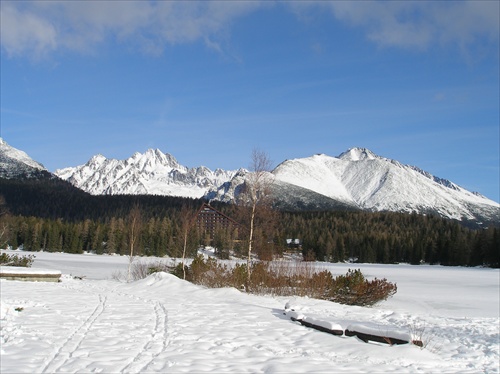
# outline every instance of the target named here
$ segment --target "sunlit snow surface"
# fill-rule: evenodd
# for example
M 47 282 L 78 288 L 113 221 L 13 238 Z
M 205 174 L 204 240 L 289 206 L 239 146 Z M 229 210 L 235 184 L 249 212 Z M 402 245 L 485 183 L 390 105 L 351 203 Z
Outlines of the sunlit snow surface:
M 299 297 L 293 298 L 247 295 L 235 289 L 208 289 L 190 284 L 166 273 L 155 274 L 143 280 L 129 283 L 113 280 L 112 275 L 118 271 L 125 272 L 128 264 L 126 257 L 37 253 L 33 269 L 60 270 L 63 274 L 61 283 L 27 282 L 1 280 L 0 347 L 0 373 L 88 373 L 92 372 L 111 373 L 187 373 L 205 372 L 218 373 L 335 373 L 340 372 L 409 373 L 499 373 L 499 269 L 396 265 L 355 265 L 368 277 L 386 278 L 397 283 L 398 291 L 394 297 L 371 308 L 346 306 L 324 301 Z M 353 337 L 338 337 L 311 329 L 292 321 L 283 314 L 286 303 L 296 310 L 325 324 L 339 325 L 343 328 L 355 324 L 382 330 L 391 328 L 404 329 L 422 339 L 426 345 L 424 349 L 411 345 L 390 346 L 376 343 L 365 343 Z M 317 263 L 318 267 L 330 269 L 334 275 L 344 274 L 351 265 Z M 71 276 L 85 277 L 81 281 Z

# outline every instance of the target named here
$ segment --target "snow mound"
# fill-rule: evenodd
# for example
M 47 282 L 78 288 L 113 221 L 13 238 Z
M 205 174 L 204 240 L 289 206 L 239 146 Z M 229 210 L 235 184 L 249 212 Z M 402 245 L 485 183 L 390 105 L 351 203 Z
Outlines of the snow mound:
M 151 287 L 151 286 L 158 287 L 184 287 L 188 288 L 192 286 L 197 287 L 189 282 L 179 278 L 176 276 L 166 272 L 158 272 L 152 274 L 145 278 L 134 283 L 136 285 L 143 285 Z

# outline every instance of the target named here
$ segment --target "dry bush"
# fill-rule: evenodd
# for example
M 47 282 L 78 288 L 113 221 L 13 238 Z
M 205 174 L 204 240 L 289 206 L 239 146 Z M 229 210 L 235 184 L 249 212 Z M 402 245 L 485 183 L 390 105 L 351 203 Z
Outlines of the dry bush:
M 261 277 L 260 283 L 266 285 L 259 287 L 267 292 L 266 293 L 281 296 L 288 296 L 293 295 L 314 297 L 319 298 L 326 293 L 326 289 L 328 288 L 328 284 L 325 280 L 328 273 L 331 279 L 331 274 L 328 270 L 320 271 L 313 263 L 301 261 L 299 262 L 283 261 L 267 262 L 267 274 Z M 257 282 L 257 279 L 253 279 L 253 282 Z
M 250 283 L 251 291 L 255 293 L 279 296 L 299 295 L 301 296 L 310 295 L 307 289 L 309 280 L 314 272 L 314 269 L 308 264 L 302 262 L 298 263 L 277 261 L 273 262 L 261 262 L 252 263 Z
M 328 299 L 328 296 L 331 294 L 332 286 L 334 279 L 330 271 L 324 270 L 318 273 L 314 273 L 309 280 L 308 289 L 309 295 L 312 297 L 322 299 Z
M 366 280 L 360 269 L 354 270 L 349 269 L 346 275 L 340 275 L 334 279 L 328 298 L 331 301 L 349 305 L 370 306 L 380 301 L 382 301 L 393 295 L 397 292 L 397 285 L 389 282 L 385 279 L 378 279 L 376 278 L 371 281 Z
M 251 265 L 250 283 L 248 283 L 248 274 L 246 264 L 237 264 L 232 268 L 214 259 L 205 260 L 198 255 L 187 269 L 186 276 L 187 280 L 197 284 L 212 288 L 227 287 L 233 287 L 246 290 L 256 294 L 264 294 L 278 296 L 306 296 L 351 305 L 370 306 L 395 294 L 397 290 L 396 285 L 384 279 L 374 279 L 370 281 L 366 280 L 360 270 L 348 270 L 347 274 L 334 278 L 329 270 L 318 270 L 314 264 L 306 262 L 256 262 Z M 171 272 L 175 275 L 182 278 L 182 269 L 178 266 Z
M 213 288 L 228 287 L 234 286 L 232 283 L 232 278 L 231 271 L 227 266 L 212 258 L 210 258 L 205 261 L 202 256 L 197 256 L 188 268 L 186 272 L 186 279 L 194 283 Z

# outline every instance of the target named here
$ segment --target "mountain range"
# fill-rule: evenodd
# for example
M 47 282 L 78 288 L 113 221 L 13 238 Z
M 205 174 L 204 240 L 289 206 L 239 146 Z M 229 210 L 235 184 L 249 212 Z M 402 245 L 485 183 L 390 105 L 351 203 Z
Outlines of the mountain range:
M 477 193 L 471 192 L 448 180 L 439 178 L 414 166 L 404 165 L 397 161 L 379 156 L 364 148 L 352 148 L 335 157 L 319 154 L 304 158 L 285 160 L 268 174 L 273 180 L 273 198 L 279 208 L 294 210 L 323 210 L 340 209 L 374 211 L 414 212 L 422 214 L 436 214 L 442 217 L 480 224 L 499 223 L 500 204 Z M 96 195 L 111 194 L 146 194 L 175 196 L 234 202 L 249 171 L 244 169 L 228 171 L 220 169 L 213 171 L 203 166 L 191 168 L 182 165 L 171 155 L 158 150 L 149 149 L 144 153 L 137 152 L 125 160 L 109 159 L 101 155 L 94 156 L 84 165 L 56 170 L 54 175 L 89 193 Z M 0 140 L 0 177 L 11 178 L 49 173 L 41 164 L 31 159 L 25 152 L 17 150 Z
M 124 160 L 108 159 L 101 155 L 94 156 L 84 165 L 55 170 L 56 175 L 89 193 L 96 195 L 109 194 L 148 194 L 187 197 L 198 198 L 202 197 L 210 190 L 219 186 L 225 182 L 232 179 L 236 172 L 217 169 L 213 171 L 203 166 L 192 168 L 188 168 L 179 164 L 171 154 L 165 154 L 159 150 L 148 149 L 144 154 L 137 152 L 129 158 Z

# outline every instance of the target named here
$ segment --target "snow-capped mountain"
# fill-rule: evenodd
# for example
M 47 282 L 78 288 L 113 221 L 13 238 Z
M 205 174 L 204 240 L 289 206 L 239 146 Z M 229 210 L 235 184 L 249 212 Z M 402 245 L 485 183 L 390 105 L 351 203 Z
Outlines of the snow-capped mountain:
M 416 167 L 402 164 L 397 161 L 381 157 L 364 148 L 353 148 L 334 158 L 323 154 L 305 158 L 285 161 L 273 171 L 276 180 L 282 182 L 315 192 L 328 198 L 363 210 L 431 213 L 436 213 L 444 217 L 461 220 L 474 220 L 498 221 L 500 209 L 499 204 L 476 193 L 471 192 L 447 180 L 438 178 Z
M 199 198 L 204 196 L 209 190 L 217 187 L 229 180 L 235 175 L 236 171 L 226 171 L 219 169 L 213 171 L 203 166 L 192 168 L 188 168 L 179 164 L 171 154 L 165 154 L 159 150 L 148 149 L 144 154 L 137 152 L 129 158 L 124 160 L 108 159 L 101 155 L 94 156 L 84 165 L 56 170 L 55 175 L 94 195 L 107 194 L 145 194 L 164 195 Z
M 6 143 L 4 139 L 0 138 L 0 177 L 8 179 L 17 178 L 35 178 L 46 177 L 50 175 L 47 169 L 41 164 L 35 161 L 24 152 L 13 147 Z
M 284 161 L 269 174 L 274 180 L 274 195 L 277 206 L 289 209 L 354 209 L 358 210 L 433 213 L 451 219 L 479 222 L 499 222 L 500 204 L 475 193 L 471 192 L 447 180 L 436 177 L 414 166 L 404 165 L 396 161 L 379 156 L 365 148 L 352 148 L 336 157 L 320 154 L 309 157 Z M 248 171 L 241 169 L 237 171 L 211 170 L 205 167 L 190 168 L 180 165 L 174 157 L 157 150 L 150 149 L 143 154 L 137 153 L 125 160 L 108 159 L 101 155 L 94 156 L 86 165 L 58 170 L 54 174 L 91 194 L 152 194 L 191 197 L 233 202 L 243 187 Z

